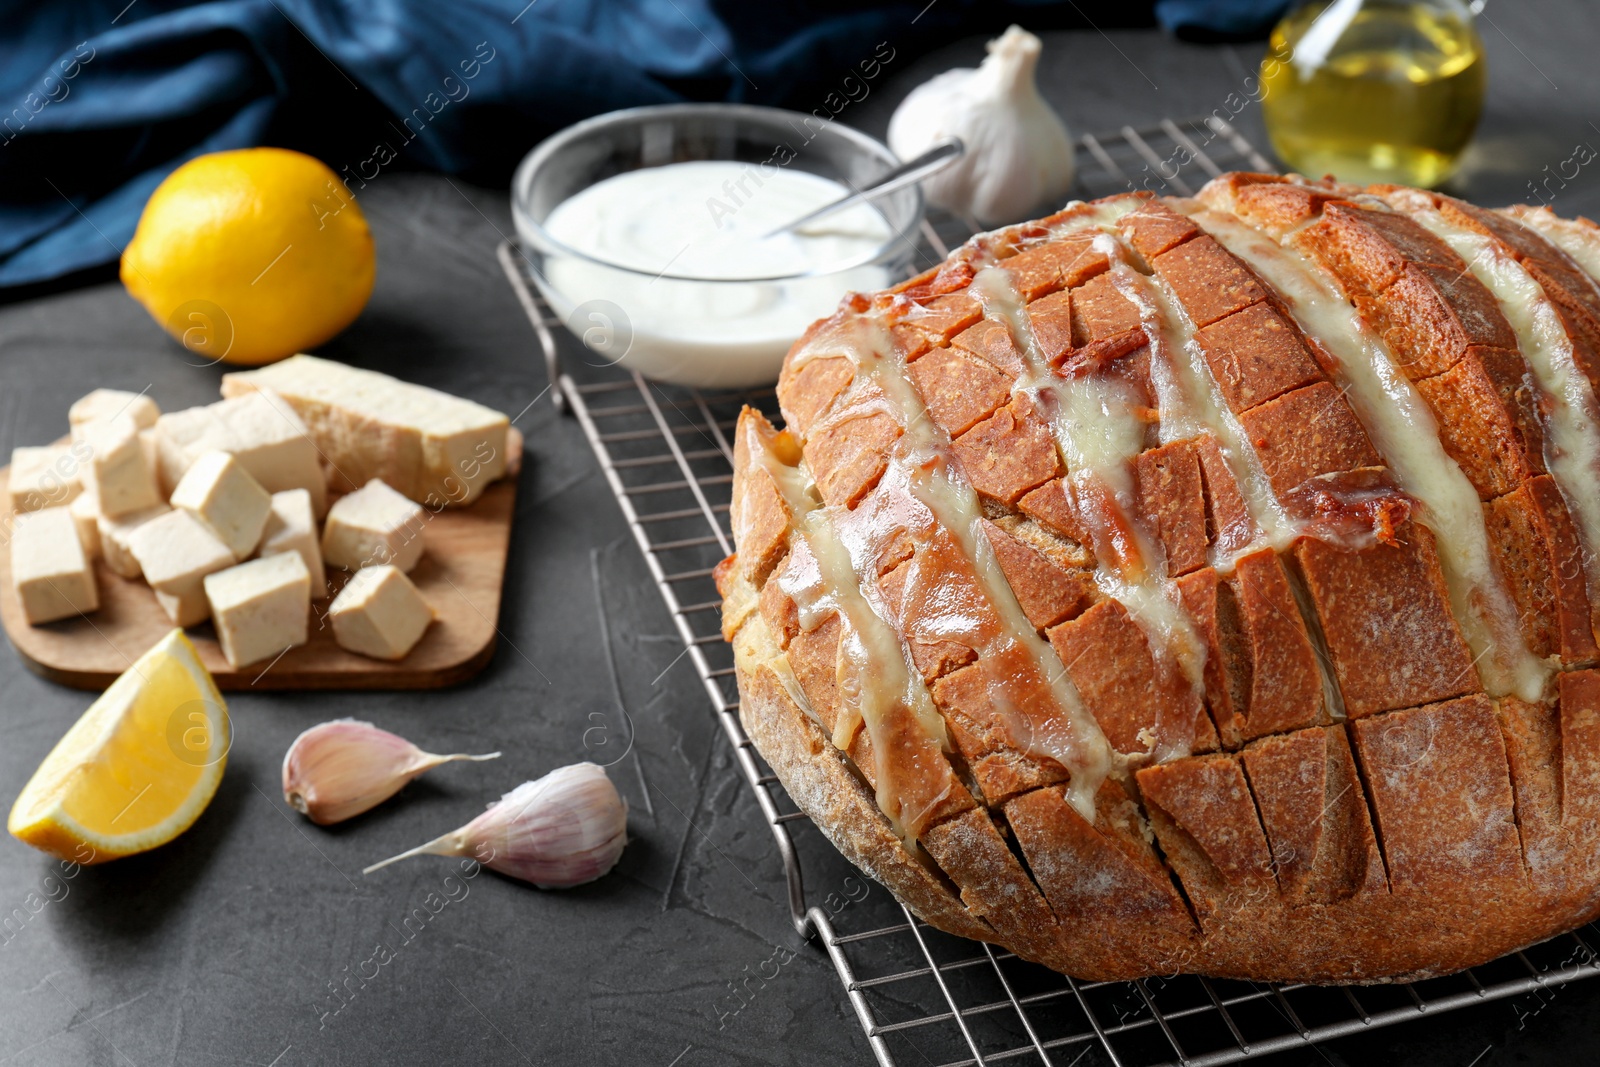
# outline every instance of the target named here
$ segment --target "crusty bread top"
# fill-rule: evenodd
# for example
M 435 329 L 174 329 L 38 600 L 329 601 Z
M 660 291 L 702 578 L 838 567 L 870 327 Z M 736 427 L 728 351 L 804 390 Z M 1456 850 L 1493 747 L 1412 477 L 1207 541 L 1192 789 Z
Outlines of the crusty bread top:
M 1417 190 L 1230 173 L 1187 201 L 1127 193 L 974 239 L 938 268 L 885 293 L 851 296 L 792 349 L 779 384 L 785 432 L 749 411 L 740 420 L 732 517 L 738 552 L 718 572 L 743 684 L 764 676 L 763 715 L 798 709 L 831 739 L 908 849 L 954 880 L 978 915 L 1015 942 L 968 882 L 992 824 L 1025 861 L 1006 891 L 1040 893 L 1057 919 L 1120 916 L 1140 933 L 1106 932 L 1139 974 L 1170 965 L 1254 976 L 1369 977 L 1453 967 L 1578 921 L 1600 886 L 1600 836 L 1571 821 L 1600 788 L 1595 622 L 1600 556 L 1600 291 L 1584 268 L 1600 263 L 1600 229 L 1526 211 L 1494 212 Z M 1425 906 L 1390 914 L 1368 901 L 1410 894 L 1455 901 L 1463 878 L 1492 886 L 1503 918 L 1491 932 L 1432 918 L 1404 945 L 1271 961 L 1270 947 L 1226 947 L 1267 922 L 1323 945 L 1279 910 L 1344 908 L 1362 931 Z M 1113 952 L 1046 960 L 1110 975 Z

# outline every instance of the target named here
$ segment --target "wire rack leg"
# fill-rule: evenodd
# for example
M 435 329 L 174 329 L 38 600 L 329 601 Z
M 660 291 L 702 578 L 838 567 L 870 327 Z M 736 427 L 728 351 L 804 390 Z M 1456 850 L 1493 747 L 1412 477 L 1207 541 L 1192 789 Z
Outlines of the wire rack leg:
M 552 400 L 558 411 L 567 411 L 566 399 L 561 389 L 556 387 L 560 376 L 558 349 L 543 311 L 543 303 L 531 289 L 523 272 L 516 262 L 520 255 L 511 240 L 503 240 L 497 248 L 497 258 L 538 338 L 552 395 Z

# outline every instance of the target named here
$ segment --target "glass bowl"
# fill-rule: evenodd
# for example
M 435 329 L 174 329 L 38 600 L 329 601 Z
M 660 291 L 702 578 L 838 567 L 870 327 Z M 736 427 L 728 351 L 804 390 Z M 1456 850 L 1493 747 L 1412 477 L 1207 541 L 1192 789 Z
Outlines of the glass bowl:
M 599 357 L 668 383 L 738 389 L 774 382 L 786 351 L 813 321 L 831 314 L 847 290 L 878 290 L 909 276 L 924 206 L 921 190 L 914 186 L 884 196 L 874 203 L 888 225 L 889 237 L 872 252 L 796 274 L 729 280 L 675 274 L 670 263 L 658 274 L 602 260 L 562 244 L 543 225 L 557 205 L 602 180 L 627 171 L 691 161 L 731 161 L 794 169 L 859 189 L 900 162 L 886 146 L 858 131 L 799 112 L 739 104 L 676 104 L 615 111 L 577 124 L 543 141 L 520 163 L 512 184 L 512 216 L 535 283 L 555 314 Z

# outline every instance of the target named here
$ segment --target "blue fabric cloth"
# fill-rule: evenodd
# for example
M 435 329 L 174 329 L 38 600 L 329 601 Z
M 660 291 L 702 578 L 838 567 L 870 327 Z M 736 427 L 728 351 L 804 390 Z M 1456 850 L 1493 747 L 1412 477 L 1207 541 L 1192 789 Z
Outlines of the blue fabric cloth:
M 683 100 L 734 100 L 811 109 L 882 40 L 903 67 L 917 51 L 960 34 L 998 30 L 1011 20 L 1031 27 L 1149 24 L 1150 5 L 1119 0 L 950 0 L 873 3 L 845 0 L 781 0 L 753 5 L 724 0 L 145 0 L 0 1 L 0 287 L 35 282 L 114 262 L 131 236 L 146 198 L 167 174 L 196 154 L 268 143 L 310 152 L 344 175 L 364 175 L 376 168 L 421 167 L 502 180 L 516 160 L 542 136 L 571 122 L 618 107 Z M 1162 7 L 1259 8 L 1259 0 L 1165 0 Z
M 1292 5 L 1292 0 L 1159 0 L 1155 5 L 1156 19 L 1165 30 L 1181 37 L 1200 40 L 1237 40 L 1262 36 L 1275 25 Z

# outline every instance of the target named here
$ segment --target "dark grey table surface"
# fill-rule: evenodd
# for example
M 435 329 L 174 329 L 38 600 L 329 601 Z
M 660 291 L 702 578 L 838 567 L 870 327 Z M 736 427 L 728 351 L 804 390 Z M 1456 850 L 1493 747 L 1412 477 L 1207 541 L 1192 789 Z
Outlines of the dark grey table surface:
M 733 764 L 642 561 L 578 428 L 541 399 L 518 418 L 527 442 L 496 658 L 476 680 L 448 691 L 413 693 L 232 693 L 236 740 L 218 797 L 191 831 L 159 850 L 47 883 L 56 863 L 5 836 L 0 847 L 0 969 L 0 1064 L 577 1064 L 862 1064 L 871 1054 L 825 955 L 791 931 L 774 844 Z M 510 225 L 506 193 L 437 177 L 393 174 L 376 179 L 360 198 L 378 239 L 379 281 L 369 309 L 323 353 L 519 412 L 547 386 L 529 328 L 493 256 Z M 0 305 L 0 448 L 50 441 L 64 431 L 67 404 L 94 385 L 146 389 L 169 410 L 214 399 L 220 370 L 194 368 L 114 282 Z M 601 611 L 635 737 L 613 774 L 629 802 L 631 844 L 613 875 L 576 892 L 542 892 L 487 874 L 444 896 L 451 861 L 423 857 L 363 879 L 360 867 L 465 822 L 502 791 L 561 764 L 613 754 L 629 740 L 612 696 Z M 1488 110 L 1459 188 L 1484 203 L 1523 199 L 1582 143 L 1600 144 L 1600 7 L 1579 1 L 1492 5 L 1482 25 L 1492 72 Z M 1150 30 L 1050 34 L 1042 87 L 1076 131 L 1221 109 L 1259 59 L 1259 46 L 1186 46 Z M 1271 1063 L 1551 1064 L 1589 1058 L 1600 1044 L 1600 981 L 1383 1030 L 1272 1058 Z M 339 715 L 371 719 L 434 751 L 505 750 L 499 762 L 442 768 L 372 814 L 330 831 L 310 826 L 284 806 L 278 786 L 281 756 L 299 730 Z M 6 806 L 91 696 L 34 677 L 8 648 L 0 651 L 0 799 Z M 929 75 L 982 54 L 975 38 L 914 61 L 902 58 L 846 120 L 880 136 L 899 97 Z M 851 873 L 812 829 L 798 831 L 810 883 L 825 892 Z M 779 952 L 795 956 L 740 1012 L 728 1014 L 730 984 Z M 1600 213 L 1600 178 L 1586 169 L 1564 187 L 1549 183 L 1558 211 Z M 382 941 L 395 955 L 363 984 L 347 980 Z M 1254 104 L 1234 119 L 1250 139 L 1265 144 Z M 419 934 L 397 932 L 416 907 L 433 909 Z

